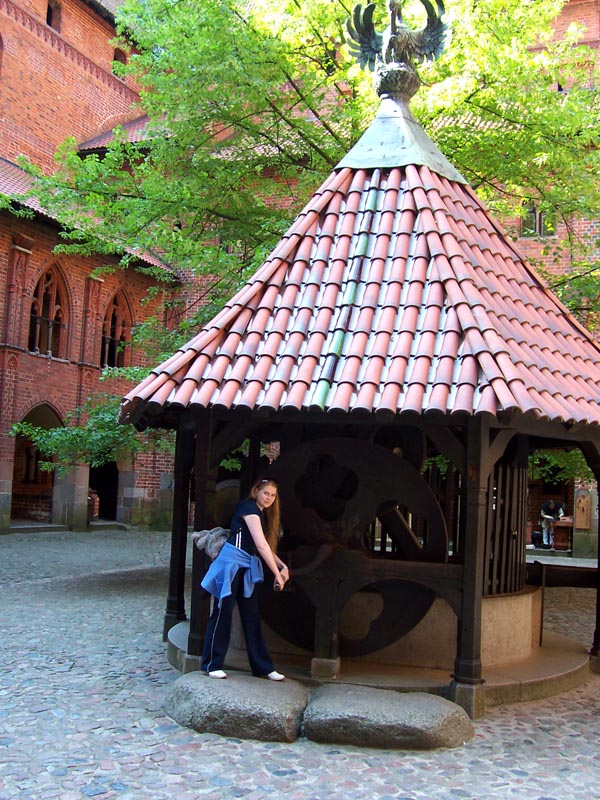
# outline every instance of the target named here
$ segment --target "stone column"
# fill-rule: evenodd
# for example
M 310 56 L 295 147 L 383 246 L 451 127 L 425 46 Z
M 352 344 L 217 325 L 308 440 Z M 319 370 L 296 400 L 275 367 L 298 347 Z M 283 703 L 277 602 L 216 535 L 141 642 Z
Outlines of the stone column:
M 67 475 L 55 478 L 53 492 L 52 515 L 52 522 L 65 525 L 73 530 L 84 531 L 88 529 L 88 503 L 89 481 L 89 467 L 86 465 L 72 468 Z
M 101 329 L 102 321 L 100 315 L 100 296 L 104 280 L 93 276 L 88 276 L 86 280 L 83 314 L 80 363 L 96 366 L 104 366 L 99 363 L 101 346 Z
M 10 527 L 12 491 L 13 463 L 12 459 L 9 461 L 3 458 L 0 462 L 0 531 L 8 531 Z M 3 436 L 2 438 L 7 440 L 11 437 Z
M 3 340 L 5 344 L 20 349 L 25 349 L 27 345 L 25 326 L 29 321 L 29 309 L 23 308 L 23 299 L 26 291 L 30 257 L 34 240 L 28 236 L 20 235 L 15 235 L 10 248 L 7 281 L 6 316 L 4 323 Z

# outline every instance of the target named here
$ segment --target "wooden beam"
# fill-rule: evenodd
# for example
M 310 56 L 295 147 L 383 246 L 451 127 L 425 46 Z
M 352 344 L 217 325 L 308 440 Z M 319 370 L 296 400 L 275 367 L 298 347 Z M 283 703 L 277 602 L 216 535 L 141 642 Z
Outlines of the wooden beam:
M 490 437 L 490 442 L 487 448 L 487 452 L 483 454 L 484 460 L 482 466 L 482 478 L 488 478 L 497 462 L 504 454 L 508 445 L 517 433 L 513 430 L 499 430 L 493 438 Z
M 489 458 L 489 419 L 482 417 L 475 417 L 468 420 L 467 429 L 466 507 L 464 518 L 464 535 L 463 588 L 461 612 L 458 620 L 457 653 L 453 678 L 454 694 L 461 699 L 461 704 L 465 703 L 465 695 L 469 695 L 468 710 L 472 717 L 483 713 L 484 693 L 475 687 L 483 687 L 481 656 L 481 615 L 482 609 L 484 534 L 488 500 L 487 491 L 487 478 L 482 471 L 482 467 Z
M 214 435 L 211 447 L 211 467 L 217 467 L 224 457 L 237 447 L 259 427 L 259 423 L 245 418 L 243 421 L 237 421 L 225 422 L 220 430 Z
M 194 530 L 210 529 L 215 526 L 215 485 L 216 471 L 211 465 L 211 447 L 213 428 L 212 414 L 208 410 L 198 418 L 197 424 L 194 468 L 195 476 L 195 503 Z M 188 640 L 188 656 L 196 658 L 200 657 L 204 642 L 204 638 L 210 612 L 210 595 L 201 588 L 200 583 L 211 561 L 205 552 L 194 548 L 192 562 L 190 625 Z
M 193 429 L 183 426 L 177 431 L 174 467 L 174 480 L 172 526 L 170 562 L 167 599 L 163 631 L 163 637 L 166 641 L 168 632 L 175 624 L 186 619 L 184 594 L 188 521 L 190 492 L 190 479 L 194 453 L 195 435 Z
M 465 447 L 456 435 L 448 428 L 436 426 L 426 426 L 422 429 L 431 440 L 441 454 L 449 459 L 463 476 L 466 472 L 467 456 Z
M 595 627 L 592 645 L 590 651 L 591 660 L 590 664 L 594 672 L 600 672 L 600 548 L 599 546 L 597 558 L 597 575 L 598 579 L 596 583 L 596 612 Z M 600 484 L 600 447 L 591 443 L 587 443 L 581 446 L 581 449 L 587 462 L 595 477 L 597 484 Z M 597 530 L 600 531 L 600 502 L 597 505 Z

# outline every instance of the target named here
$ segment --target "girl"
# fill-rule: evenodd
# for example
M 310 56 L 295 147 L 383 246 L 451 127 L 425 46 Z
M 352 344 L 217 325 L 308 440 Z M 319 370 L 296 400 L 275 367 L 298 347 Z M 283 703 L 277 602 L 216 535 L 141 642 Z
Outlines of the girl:
M 281 591 L 289 577 L 289 570 L 276 553 L 280 527 L 279 499 L 275 482 L 269 479 L 255 481 L 248 498 L 237 504 L 232 519 L 229 538 L 208 570 L 200 585 L 214 596 L 212 611 L 207 628 L 201 668 L 211 678 L 227 678 L 223 666 L 230 639 L 233 608 L 237 602 L 246 643 L 248 658 L 253 675 L 277 681 L 283 680 L 285 676 L 276 671 L 263 636 L 255 584 L 264 580 L 261 558 L 274 575 L 274 588 Z

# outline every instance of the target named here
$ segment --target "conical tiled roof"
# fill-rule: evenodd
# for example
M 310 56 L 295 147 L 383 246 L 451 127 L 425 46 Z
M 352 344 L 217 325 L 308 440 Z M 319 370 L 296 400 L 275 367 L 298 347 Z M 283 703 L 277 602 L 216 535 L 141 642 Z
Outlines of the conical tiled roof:
M 204 329 L 125 397 L 120 420 L 160 425 L 165 414 L 200 407 L 257 412 L 302 411 L 387 415 L 519 412 L 563 423 L 600 423 L 600 349 L 591 336 L 547 289 L 469 187 L 413 120 L 403 101 L 386 98 L 379 115 L 361 141 L 316 192 L 261 268 Z

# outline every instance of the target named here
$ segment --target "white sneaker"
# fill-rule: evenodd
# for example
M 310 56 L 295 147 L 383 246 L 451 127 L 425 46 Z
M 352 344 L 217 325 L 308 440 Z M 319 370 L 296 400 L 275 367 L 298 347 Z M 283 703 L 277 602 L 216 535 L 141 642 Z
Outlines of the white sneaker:
M 221 670 L 216 670 L 212 671 L 208 671 L 207 675 L 211 678 L 219 679 L 223 679 L 227 678 L 227 674 L 225 671 Z
M 284 675 L 276 671 L 271 671 L 273 672 L 268 673 L 267 678 L 270 680 L 277 681 L 281 681 L 285 679 Z

